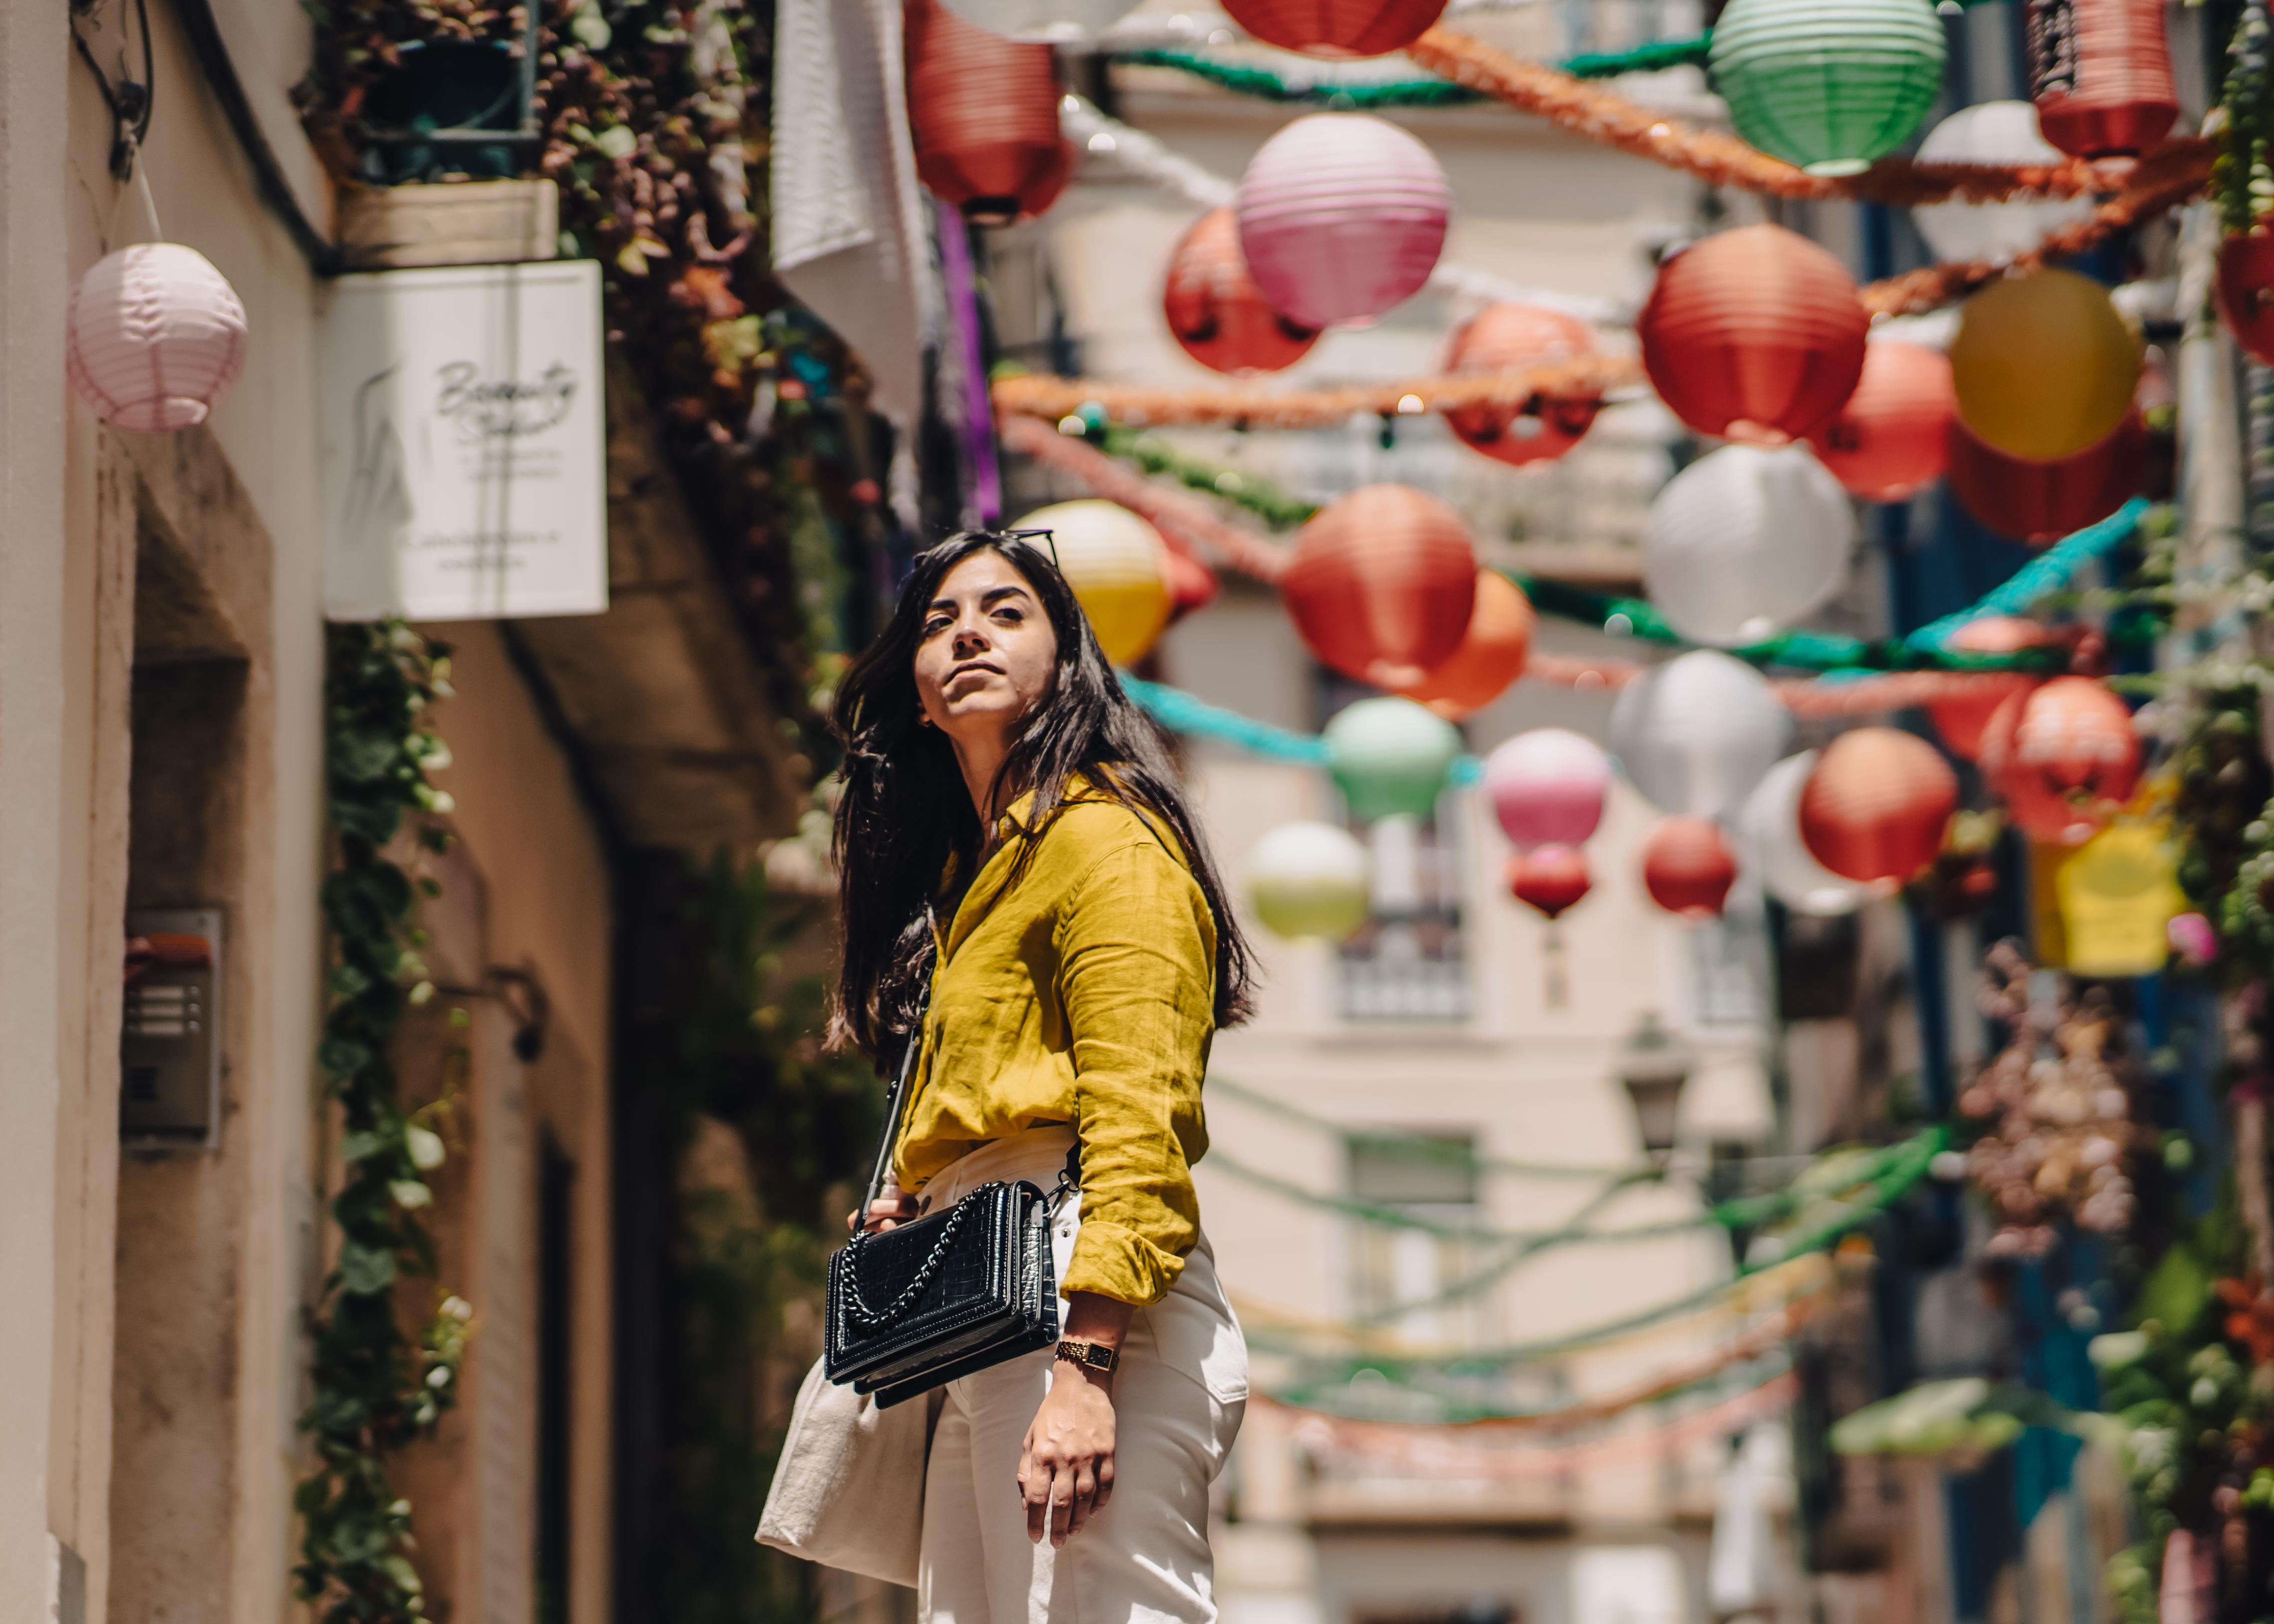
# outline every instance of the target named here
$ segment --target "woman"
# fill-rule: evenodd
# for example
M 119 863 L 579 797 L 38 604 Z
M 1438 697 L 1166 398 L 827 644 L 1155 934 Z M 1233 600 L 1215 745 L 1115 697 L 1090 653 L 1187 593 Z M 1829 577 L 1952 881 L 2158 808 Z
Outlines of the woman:
M 971 531 L 921 555 L 889 627 L 844 680 L 833 718 L 848 749 L 835 829 L 845 940 L 834 1036 L 893 1063 L 930 991 L 890 1183 L 867 1217 L 878 1229 L 952 1203 L 983 1183 L 1028 1178 L 1048 1191 L 1070 1169 L 1081 1193 L 1059 1206 L 1053 1232 L 1064 1342 L 947 1385 L 927 1464 L 918 1590 L 922 1617 L 946 1624 L 1213 1620 L 1206 1499 L 1238 1426 L 1246 1392 L 1246 1352 L 1201 1232 L 1189 1166 L 1207 1147 L 1200 1092 L 1212 1031 L 1246 1016 L 1250 956 L 1156 728 L 1122 693 L 1073 593 L 1049 559 L 1018 536 Z

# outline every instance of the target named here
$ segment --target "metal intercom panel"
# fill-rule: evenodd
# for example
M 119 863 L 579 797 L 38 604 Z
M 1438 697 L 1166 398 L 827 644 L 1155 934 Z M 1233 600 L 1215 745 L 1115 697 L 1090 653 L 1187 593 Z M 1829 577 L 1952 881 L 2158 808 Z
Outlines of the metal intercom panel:
M 142 909 L 128 914 L 122 1039 L 122 1132 L 125 1144 L 147 1147 L 209 1148 L 217 1144 L 220 1114 L 222 914 L 218 908 Z

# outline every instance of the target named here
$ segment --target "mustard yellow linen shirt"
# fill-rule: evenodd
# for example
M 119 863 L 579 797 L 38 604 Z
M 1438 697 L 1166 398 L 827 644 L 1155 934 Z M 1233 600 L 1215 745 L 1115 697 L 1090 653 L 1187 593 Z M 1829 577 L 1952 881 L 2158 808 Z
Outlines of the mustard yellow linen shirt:
M 983 863 L 941 936 L 930 1006 L 894 1162 L 900 1187 L 914 1192 L 979 1145 L 1040 1125 L 1071 1123 L 1080 1140 L 1083 1222 L 1060 1290 L 1088 1291 L 1143 1306 L 1168 1294 L 1198 1237 L 1198 1207 L 1190 1169 L 1207 1149 L 1201 1093 L 1213 1030 L 1216 933 L 1208 905 L 1171 832 L 1073 781 L 1061 808 L 1037 835 L 1020 838 L 1033 797 L 1014 801 L 1003 823 L 1011 831 Z M 1022 846 L 1033 846 L 1024 874 L 1013 877 Z

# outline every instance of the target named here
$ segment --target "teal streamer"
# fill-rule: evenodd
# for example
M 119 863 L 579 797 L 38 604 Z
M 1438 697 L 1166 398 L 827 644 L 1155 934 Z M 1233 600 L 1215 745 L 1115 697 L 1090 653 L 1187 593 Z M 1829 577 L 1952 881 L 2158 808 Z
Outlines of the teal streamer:
M 2022 614 L 2040 598 L 2065 587 L 2082 568 L 2115 551 L 2134 534 L 2151 505 L 2145 498 L 2135 497 L 2108 518 L 2063 538 L 1969 607 L 1944 617 L 1910 634 L 1905 642 L 1923 653 L 1946 654 L 1947 640 L 1968 623 L 1988 616 Z

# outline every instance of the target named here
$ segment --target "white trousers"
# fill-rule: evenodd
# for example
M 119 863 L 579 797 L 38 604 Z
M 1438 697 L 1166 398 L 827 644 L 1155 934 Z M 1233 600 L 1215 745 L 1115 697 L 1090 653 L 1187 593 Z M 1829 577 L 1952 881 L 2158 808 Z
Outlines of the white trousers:
M 1050 1384 L 1055 1356 L 1046 1349 L 948 1384 L 931 1443 L 925 1480 L 918 1593 L 922 1624 L 1213 1624 L 1216 1617 L 1208 1528 L 1209 1486 L 1223 1468 L 1243 1414 L 1247 1391 L 1246 1347 L 1202 1237 L 1167 1297 L 1134 1313 L 1115 1380 L 1116 1439 L 1114 1489 L 1106 1507 L 1062 1547 L 1030 1541 L 1017 1475 L 1026 1433 Z M 990 1180 L 1026 1177 L 1049 1192 L 1074 1140 L 1070 1128 L 1046 1128 L 989 1145 L 956 1162 L 925 1193 L 936 1207 Z M 1061 1280 L 1080 1225 L 1077 1199 L 1066 1199 L 1053 1227 L 1053 1253 Z

